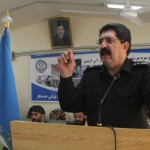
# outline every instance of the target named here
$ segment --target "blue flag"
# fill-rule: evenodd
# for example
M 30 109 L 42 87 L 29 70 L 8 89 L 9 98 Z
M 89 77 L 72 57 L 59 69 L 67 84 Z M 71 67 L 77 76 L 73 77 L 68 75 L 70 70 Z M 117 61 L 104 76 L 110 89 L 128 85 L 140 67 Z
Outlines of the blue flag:
M 11 60 L 10 40 L 10 35 L 8 27 L 7 29 L 6 27 L 0 41 L 0 150 L 12 150 L 12 145 L 10 129 L 10 121 L 16 120 L 20 120 L 20 113 L 17 95 L 14 76 L 13 71 Z

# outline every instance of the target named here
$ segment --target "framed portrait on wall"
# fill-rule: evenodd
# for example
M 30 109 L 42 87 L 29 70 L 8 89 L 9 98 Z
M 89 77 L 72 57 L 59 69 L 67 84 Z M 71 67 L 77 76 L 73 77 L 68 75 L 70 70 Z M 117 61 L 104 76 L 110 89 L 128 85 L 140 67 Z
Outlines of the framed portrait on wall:
M 50 33 L 51 43 L 52 48 L 69 48 L 73 47 L 72 40 L 71 30 L 70 23 L 70 18 L 68 17 L 60 17 L 62 18 L 57 18 L 51 19 L 48 21 Z

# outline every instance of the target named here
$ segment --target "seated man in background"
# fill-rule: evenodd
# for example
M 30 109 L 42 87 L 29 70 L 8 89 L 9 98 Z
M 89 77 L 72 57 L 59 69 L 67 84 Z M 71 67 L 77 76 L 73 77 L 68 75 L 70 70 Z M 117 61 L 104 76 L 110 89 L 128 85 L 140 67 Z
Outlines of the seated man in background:
M 44 108 L 38 105 L 35 105 L 31 107 L 28 112 L 27 117 L 27 118 L 32 120 L 32 122 L 44 122 L 45 111 Z
M 78 112 L 73 114 L 74 118 L 74 125 L 80 125 L 84 126 L 86 123 L 86 115 L 82 112 Z
M 57 109 L 52 110 L 49 115 L 49 123 L 56 124 L 65 124 L 68 119 L 68 117 L 65 111 L 64 112 L 61 108 L 57 108 Z
M 52 110 L 49 115 L 49 120 L 67 120 L 67 115 L 66 114 L 62 109 L 58 108 L 53 110 Z

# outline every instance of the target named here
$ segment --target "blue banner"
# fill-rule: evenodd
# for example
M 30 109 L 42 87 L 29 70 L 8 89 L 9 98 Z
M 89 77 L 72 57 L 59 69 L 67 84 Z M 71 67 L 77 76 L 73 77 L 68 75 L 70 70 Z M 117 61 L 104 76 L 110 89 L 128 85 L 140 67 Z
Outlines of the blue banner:
M 57 93 L 60 77 L 59 71 L 57 69 L 57 60 L 60 54 L 45 54 L 43 55 L 32 55 L 31 58 L 31 69 L 30 73 L 31 81 L 31 99 L 32 101 L 45 102 L 59 102 Z M 74 52 L 74 56 L 76 64 L 76 67 L 73 74 L 73 81 L 75 86 L 79 83 L 85 69 L 88 67 L 102 64 L 102 63 L 99 56 L 99 51 L 94 51 L 92 52 Z M 150 63 L 150 49 L 133 49 L 130 54 L 129 57 L 135 61 L 141 62 Z

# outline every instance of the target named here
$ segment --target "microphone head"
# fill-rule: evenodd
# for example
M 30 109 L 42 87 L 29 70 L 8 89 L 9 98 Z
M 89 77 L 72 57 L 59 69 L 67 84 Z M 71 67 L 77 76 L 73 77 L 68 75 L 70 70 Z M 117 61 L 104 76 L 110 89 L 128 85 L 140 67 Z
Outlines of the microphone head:
M 116 73 L 114 76 L 115 81 L 116 80 L 120 78 L 120 73 Z

